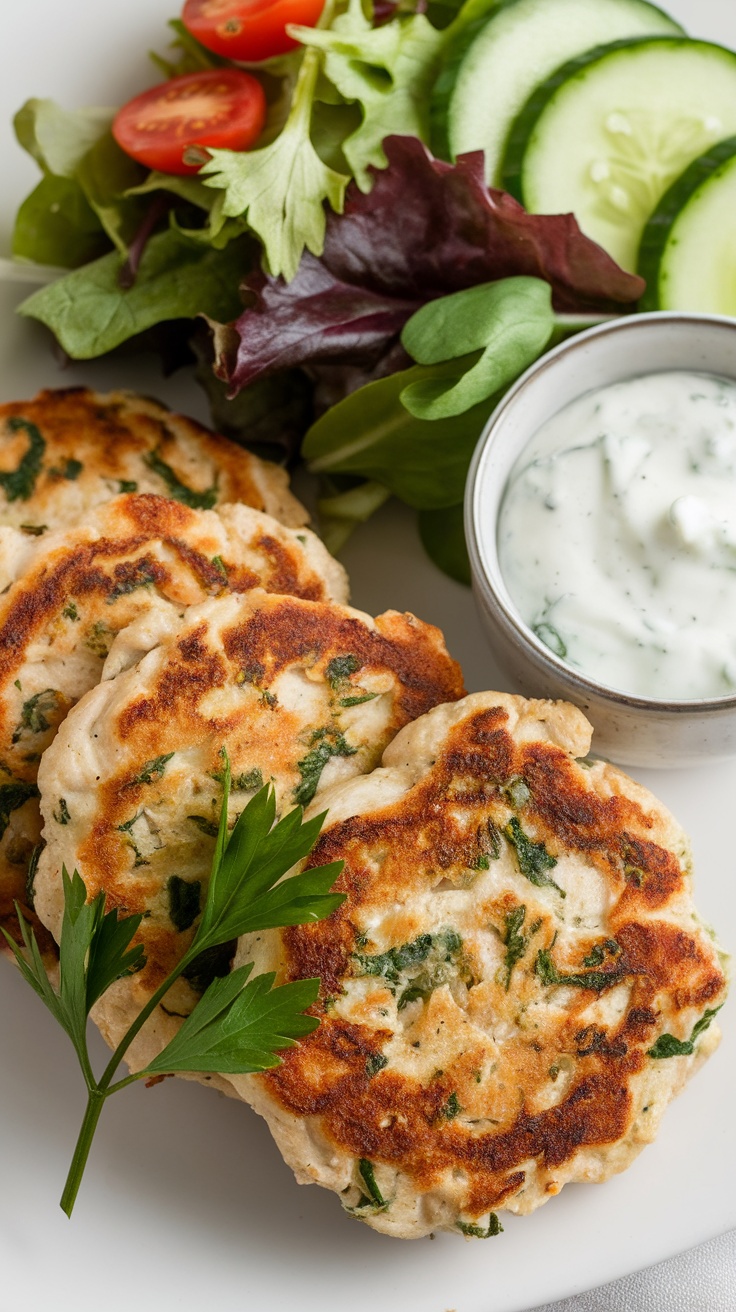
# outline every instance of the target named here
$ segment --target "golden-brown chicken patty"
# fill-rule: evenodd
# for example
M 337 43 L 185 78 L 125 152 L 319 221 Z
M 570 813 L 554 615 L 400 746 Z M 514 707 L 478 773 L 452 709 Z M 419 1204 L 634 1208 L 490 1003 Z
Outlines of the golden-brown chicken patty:
M 103 665 L 112 645 L 106 676 L 132 663 L 156 641 L 156 634 L 175 628 L 187 607 L 224 592 L 245 592 L 256 587 L 315 600 L 347 600 L 347 575 L 312 532 L 289 530 L 269 516 L 242 504 L 210 510 L 195 510 L 163 497 L 132 494 L 121 496 L 88 513 L 85 527 L 30 538 L 8 527 L 0 531 L 0 572 L 5 583 L 14 580 L 0 599 L 0 923 L 18 939 L 14 902 L 18 900 L 29 916 L 34 853 L 40 837 L 37 779 L 39 760 L 71 706 L 102 677 Z
M 329 783 L 371 770 L 397 730 L 432 706 L 463 694 L 461 675 L 438 630 L 407 615 L 389 612 L 375 620 L 348 607 L 258 592 L 225 596 L 190 609 L 176 629 L 133 668 L 91 690 L 71 711 L 43 758 L 39 773 L 45 844 L 35 879 L 36 912 L 56 937 L 63 913 L 61 869 L 78 869 L 92 897 L 104 888 L 108 906 L 146 915 L 138 932 L 148 958 L 144 969 L 111 987 L 94 1016 L 113 1045 L 191 943 L 206 890 L 222 798 L 222 748 L 228 751 L 233 775 L 232 820 L 263 782 L 273 782 L 278 814 L 308 803 Z M 143 1031 L 130 1056 L 136 1068 L 160 1048 L 195 1003 L 206 980 L 204 968 L 172 988 L 165 1005 Z M 209 968 L 225 972 L 235 944 Z
M 713 1016 L 726 994 L 718 950 L 693 913 L 687 838 L 652 795 L 609 764 L 586 762 L 591 727 L 576 707 L 484 692 L 432 711 L 397 735 L 384 753 L 383 768 L 322 794 L 329 820 L 309 863 L 346 862 L 337 885 L 348 900 L 325 922 L 250 935 L 240 942 L 236 959 L 289 980 L 321 975 L 318 1030 L 283 1055 L 283 1064 L 261 1076 L 229 1077 L 235 1089 L 267 1119 L 282 1153 L 301 1181 L 330 1187 L 355 1216 L 391 1236 L 417 1237 L 439 1228 L 479 1236 L 498 1232 L 497 1211 L 530 1212 L 571 1181 L 600 1181 L 623 1169 L 654 1136 L 664 1107 L 718 1042 Z
M 264 461 L 192 419 L 172 412 L 159 402 L 123 390 L 104 395 L 82 387 L 41 391 L 34 399 L 0 405 L 0 521 L 31 534 L 84 524 L 92 508 L 122 493 L 138 492 L 170 497 L 194 509 L 208 509 L 223 503 L 240 502 L 267 513 L 292 528 L 306 523 L 309 516 L 289 490 L 287 472 Z

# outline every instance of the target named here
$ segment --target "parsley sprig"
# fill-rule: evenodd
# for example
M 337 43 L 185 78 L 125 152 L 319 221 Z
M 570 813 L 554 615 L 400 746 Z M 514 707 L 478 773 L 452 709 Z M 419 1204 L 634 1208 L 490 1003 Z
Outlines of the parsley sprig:
M 25 952 L 3 931 L 24 977 L 72 1040 L 87 1087 L 88 1102 L 60 1205 L 70 1217 L 105 1099 L 137 1080 L 178 1072 L 256 1073 L 279 1064 L 277 1053 L 317 1028 L 319 1019 L 303 1013 L 318 997 L 319 979 L 305 979 L 274 987 L 275 973 L 252 976 L 252 962 L 212 981 L 173 1039 L 146 1068 L 114 1081 L 118 1068 L 136 1036 L 173 984 L 204 953 L 252 931 L 317 921 L 329 915 L 345 898 L 330 891 L 344 863 L 311 868 L 285 879 L 284 875 L 311 852 L 322 827 L 326 812 L 305 823 L 299 806 L 275 823 L 275 796 L 270 784 L 258 790 L 228 833 L 229 762 L 225 756 L 222 807 L 207 896 L 200 922 L 190 947 L 131 1024 L 99 1079 L 93 1073 L 87 1046 L 87 1020 L 94 1005 L 114 982 L 134 973 L 145 964 L 143 944 L 131 945 L 143 916 L 119 916 L 117 910 L 106 911 L 104 891 L 88 903 L 86 886 L 77 872 L 62 871 L 64 899 L 58 989 L 50 980 L 33 930 L 17 907 Z

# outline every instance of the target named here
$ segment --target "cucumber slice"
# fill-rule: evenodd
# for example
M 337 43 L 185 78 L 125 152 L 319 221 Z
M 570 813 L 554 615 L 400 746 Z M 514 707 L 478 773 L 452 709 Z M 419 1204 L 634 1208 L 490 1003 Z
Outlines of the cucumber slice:
M 504 185 L 534 213 L 574 212 L 583 231 L 608 251 L 624 269 L 635 270 L 642 229 L 667 188 L 690 163 L 719 140 L 736 133 L 736 54 L 718 45 L 681 38 L 660 38 L 612 43 L 566 64 L 533 94 L 513 125 L 504 162 Z
M 459 153 L 484 148 L 488 182 L 498 181 L 503 152 L 510 127 L 537 84 L 554 72 L 559 66 L 587 50 L 618 39 L 660 34 L 669 35 L 682 34 L 682 27 L 647 0 L 500 0 L 467 0 L 449 36 L 431 105 L 432 147 L 435 154 L 453 161 Z
M 700 156 L 668 190 L 645 228 L 640 248 L 638 272 L 648 281 L 641 308 L 647 310 L 670 309 L 698 311 L 736 316 L 736 249 L 733 230 L 736 211 L 736 137 L 731 137 Z

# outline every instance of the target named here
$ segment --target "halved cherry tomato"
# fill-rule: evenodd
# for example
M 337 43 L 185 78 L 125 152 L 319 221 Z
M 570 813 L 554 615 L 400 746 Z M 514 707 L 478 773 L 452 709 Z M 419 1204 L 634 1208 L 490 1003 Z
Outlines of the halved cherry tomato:
M 324 7 L 325 0 L 186 0 L 182 16 L 183 23 L 196 39 L 209 50 L 237 61 L 256 62 L 284 53 L 296 47 L 298 43 L 286 34 L 286 24 L 315 25 Z
M 217 69 L 176 77 L 137 96 L 121 108 L 114 119 L 112 130 L 117 143 L 131 157 L 150 168 L 173 174 L 195 174 L 198 166 L 184 163 L 183 152 L 192 146 L 245 150 L 255 142 L 264 127 L 267 107 L 264 90 L 256 77 L 237 69 Z

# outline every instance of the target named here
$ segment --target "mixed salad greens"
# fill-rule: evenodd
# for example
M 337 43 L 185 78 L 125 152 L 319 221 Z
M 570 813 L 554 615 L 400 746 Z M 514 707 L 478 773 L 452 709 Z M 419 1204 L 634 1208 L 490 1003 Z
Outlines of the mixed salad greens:
M 15 118 L 17 138 L 38 162 L 43 178 L 18 210 L 13 247 L 15 258 L 53 267 L 54 276 L 20 307 L 48 326 L 69 356 L 83 360 L 121 349 L 158 349 L 168 369 L 195 361 L 219 430 L 266 455 L 290 462 L 301 454 L 322 480 L 320 510 L 327 544 L 336 551 L 352 528 L 393 494 L 418 510 L 422 540 L 437 563 L 456 578 L 468 579 L 460 510 L 467 467 L 481 428 L 503 392 L 555 339 L 604 315 L 635 310 L 646 284 L 582 232 L 572 213 L 533 214 L 511 195 L 489 184 L 506 169 L 500 144 L 507 136 L 524 203 L 544 168 L 527 157 L 514 124 L 556 113 L 584 62 L 590 92 L 620 154 L 621 123 L 606 116 L 608 65 L 615 64 L 614 90 L 627 87 L 629 49 L 646 61 L 684 54 L 703 80 L 720 69 L 722 99 L 736 76 L 736 58 L 716 47 L 682 38 L 678 26 L 645 0 L 440 0 L 327 0 L 320 14 L 314 0 L 187 0 L 168 58 L 152 57 L 166 81 L 121 109 L 66 110 L 47 100 L 29 100 Z M 720 121 L 706 115 L 700 130 L 654 138 L 638 109 L 626 128 L 648 200 L 618 185 L 618 225 L 639 233 L 672 180 L 718 137 Z M 485 97 L 490 66 L 507 70 L 499 82 L 498 123 L 473 114 L 474 96 Z M 568 207 L 594 212 L 608 156 Z M 515 80 L 506 67 L 522 35 L 528 55 Z M 574 157 L 577 144 L 567 140 L 555 147 L 560 158 Z M 701 162 L 697 177 L 713 184 L 712 171 Z M 626 94 L 642 99 L 641 78 Z M 566 23 L 550 26 L 553 8 Z M 654 261 L 647 229 L 647 268 Z

